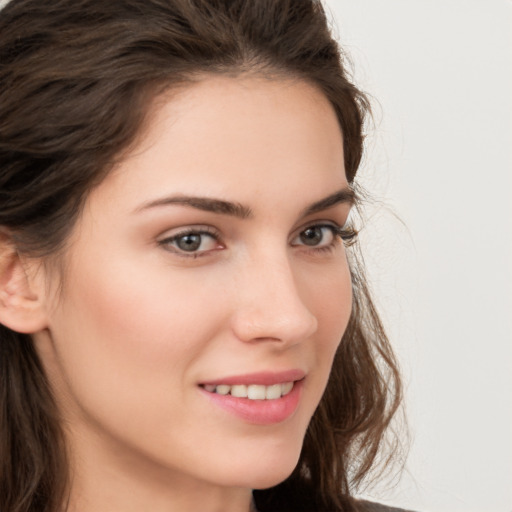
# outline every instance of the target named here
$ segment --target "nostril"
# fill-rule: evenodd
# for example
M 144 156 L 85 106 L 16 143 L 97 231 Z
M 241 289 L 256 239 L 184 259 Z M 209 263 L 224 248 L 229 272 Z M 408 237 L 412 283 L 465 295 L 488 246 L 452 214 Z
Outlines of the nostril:
M 268 341 L 284 343 L 296 343 L 308 338 L 317 330 L 318 326 L 316 311 L 310 310 L 307 303 L 301 295 L 294 272 L 290 266 L 289 254 L 283 253 L 281 260 L 277 260 L 274 252 L 269 255 L 269 248 L 263 255 L 260 251 L 257 258 L 254 254 L 249 264 L 245 263 L 238 280 L 238 289 L 233 306 L 233 329 L 237 337 L 246 342 L 256 342 Z
M 239 308 L 233 319 L 233 330 L 237 338 L 245 342 L 270 342 L 286 344 L 295 344 L 307 339 L 315 333 L 318 328 L 318 322 L 316 317 L 305 306 L 298 309 L 296 304 L 287 307 L 263 309 L 259 308 Z

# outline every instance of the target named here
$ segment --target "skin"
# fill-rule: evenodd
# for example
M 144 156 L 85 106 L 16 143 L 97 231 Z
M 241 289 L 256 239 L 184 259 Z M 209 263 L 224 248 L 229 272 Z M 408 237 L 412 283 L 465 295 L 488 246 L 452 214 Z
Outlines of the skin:
M 70 240 L 60 275 L 43 267 L 45 327 L 33 336 L 63 415 L 73 468 L 69 511 L 160 511 L 245 512 L 250 509 L 251 489 L 273 486 L 287 477 L 297 463 L 306 428 L 325 388 L 335 352 L 348 321 L 351 308 L 351 283 L 343 242 L 330 228 L 317 228 L 318 244 L 306 245 L 301 235 L 308 226 L 345 225 L 351 205 L 346 201 L 304 216 L 306 208 L 348 186 L 344 169 L 341 133 L 332 106 L 318 90 L 305 82 L 251 77 L 208 77 L 191 86 L 156 99 L 145 132 L 120 165 L 91 193 Z M 306 372 L 298 408 L 284 422 L 259 426 L 234 415 L 212 403 L 198 384 L 232 375 L 298 369 Z M 161 199 L 176 195 L 215 198 L 244 205 L 246 218 L 180 204 L 161 204 Z M 199 256 L 180 250 L 175 236 L 191 227 L 215 233 L 200 236 Z

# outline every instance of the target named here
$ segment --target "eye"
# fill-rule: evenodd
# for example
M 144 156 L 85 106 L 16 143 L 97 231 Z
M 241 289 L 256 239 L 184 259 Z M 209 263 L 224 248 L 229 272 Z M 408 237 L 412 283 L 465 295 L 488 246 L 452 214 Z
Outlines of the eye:
M 314 225 L 308 227 L 300 232 L 292 241 L 292 245 L 296 246 L 300 245 L 318 248 L 332 246 L 335 242 L 336 236 L 339 230 L 336 226 L 330 225 Z
M 222 248 L 220 243 L 216 234 L 205 229 L 188 229 L 190 230 L 182 231 L 172 236 L 167 237 L 157 243 L 166 249 L 184 256 L 198 256 L 211 251 Z

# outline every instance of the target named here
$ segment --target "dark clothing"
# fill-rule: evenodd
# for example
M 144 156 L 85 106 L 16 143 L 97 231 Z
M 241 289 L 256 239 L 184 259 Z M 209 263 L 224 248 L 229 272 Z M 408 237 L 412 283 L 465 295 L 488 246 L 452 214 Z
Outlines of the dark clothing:
M 260 491 L 257 490 L 253 491 L 255 500 L 256 510 L 263 512 L 371 512 L 413 512 L 413 511 L 356 498 L 351 497 L 347 497 L 340 503 L 334 503 L 330 506 L 316 494 L 303 486 L 293 489 L 286 489 L 286 482 L 270 490 Z M 282 492 L 276 492 L 277 489 Z
M 357 505 L 360 505 L 360 512 L 413 512 L 400 508 L 392 507 L 384 505 L 377 503 L 365 501 L 359 501 Z

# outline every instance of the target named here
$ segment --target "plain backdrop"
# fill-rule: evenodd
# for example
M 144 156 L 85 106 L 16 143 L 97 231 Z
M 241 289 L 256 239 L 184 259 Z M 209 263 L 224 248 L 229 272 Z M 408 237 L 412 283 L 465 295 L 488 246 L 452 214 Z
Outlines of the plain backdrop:
M 368 152 L 362 171 L 362 182 L 375 198 L 362 236 L 373 288 L 404 372 L 411 437 L 410 455 L 401 480 L 393 486 L 382 483 L 366 494 L 374 499 L 425 512 L 512 512 L 512 2 L 508 0 L 326 0 L 340 40 L 353 61 L 357 85 L 372 95 L 376 124 L 368 140 Z

